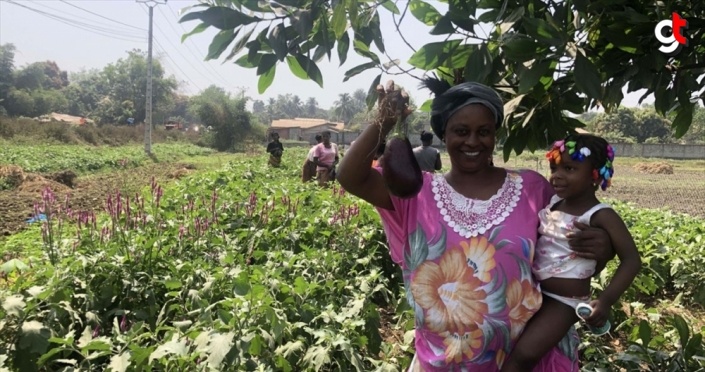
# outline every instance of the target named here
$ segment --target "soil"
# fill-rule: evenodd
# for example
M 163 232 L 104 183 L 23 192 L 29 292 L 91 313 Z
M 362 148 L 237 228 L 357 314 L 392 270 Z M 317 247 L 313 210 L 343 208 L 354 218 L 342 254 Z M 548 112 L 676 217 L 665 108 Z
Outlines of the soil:
M 84 176 L 77 176 L 73 171 L 68 170 L 44 176 L 24 172 L 20 169 L 12 169 L 11 173 L 16 175 L 17 184 L 15 189 L 0 191 L 0 237 L 7 236 L 19 232 L 27 226 L 26 220 L 32 217 L 34 204 L 41 199 L 41 193 L 46 187 L 50 187 L 55 194 L 57 199 L 63 202 L 68 194 L 70 209 L 87 211 L 91 210 L 98 211 L 102 209 L 108 195 L 120 190 L 123 194 L 128 193 L 133 194 L 150 184 L 152 175 L 159 182 L 166 182 L 190 173 L 195 168 L 192 164 L 176 163 L 158 163 L 136 168 Z M 5 172 L 10 173 L 9 169 Z

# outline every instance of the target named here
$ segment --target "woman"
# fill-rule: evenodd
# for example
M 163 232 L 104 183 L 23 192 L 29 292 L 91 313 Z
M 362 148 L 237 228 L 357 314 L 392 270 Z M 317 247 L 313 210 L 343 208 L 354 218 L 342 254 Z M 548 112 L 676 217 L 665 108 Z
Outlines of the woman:
M 268 145 L 266 150 L 270 155 L 269 164 L 274 167 L 279 167 L 281 164 L 281 159 L 284 149 L 282 144 L 279 140 L 279 134 L 275 132 L 271 134 L 272 141 Z
M 495 145 L 495 135 L 503 120 L 503 104 L 497 93 L 486 86 L 474 83 L 464 83 L 452 88 L 436 80 L 435 88 L 431 122 L 433 131 L 446 145 L 451 163 L 451 170 L 445 174 L 423 172 L 423 187 L 417 196 L 407 199 L 400 199 L 388 193 L 379 168 L 371 169 L 370 164 L 378 141 L 386 136 L 397 121 L 396 114 L 399 104 L 404 114 L 411 113 L 391 82 L 386 93 L 380 85 L 380 111 L 377 122 L 362 133 L 341 164 L 339 183 L 349 192 L 373 204 L 381 216 L 393 260 L 403 268 L 407 299 L 416 316 L 416 352 L 411 371 L 498 371 L 527 322 L 541 306 L 542 297 L 531 273 L 531 263 L 537 235 L 539 210 L 548 204 L 553 192 L 549 183 L 538 173 L 531 171 L 512 171 L 492 166 L 490 161 Z M 540 363 L 534 371 L 578 371 L 577 349 L 578 337 L 573 329 Z M 612 253 L 605 231 L 587 228 L 574 239 L 574 248 L 579 255 L 605 262 Z
M 314 153 L 318 144 L 322 143 L 322 137 L 320 134 L 316 134 L 315 137 L 317 144 L 312 147 L 309 151 L 305 162 L 303 166 L 302 179 L 304 183 L 309 181 L 313 179 L 316 174 L 316 165 L 314 162 Z
M 337 145 L 330 142 L 331 133 L 328 130 L 321 133 L 322 139 L 322 143 L 316 146 L 314 153 L 314 163 L 316 164 L 317 176 L 318 182 L 320 186 L 325 186 L 330 181 L 334 179 L 335 169 L 339 159 Z

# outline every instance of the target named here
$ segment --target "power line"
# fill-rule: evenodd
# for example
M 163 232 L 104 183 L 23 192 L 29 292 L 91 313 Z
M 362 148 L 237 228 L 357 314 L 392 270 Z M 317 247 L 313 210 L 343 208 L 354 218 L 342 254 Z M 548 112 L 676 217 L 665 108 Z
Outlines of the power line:
M 171 62 L 175 68 L 179 70 L 188 81 L 196 87 L 199 91 L 202 90 L 199 85 L 194 82 L 180 67 L 178 63 L 176 63 L 166 50 L 159 42 L 156 38 L 154 38 L 154 42 L 155 42 L 162 52 Z
M 194 52 L 190 47 L 188 43 L 182 43 L 193 57 L 202 61 L 205 66 L 209 68 L 209 72 L 213 72 L 213 78 L 214 76 L 217 80 L 224 81 L 228 80 L 222 76 L 214 69 L 212 65 L 198 57 L 198 53 Z M 171 22 L 167 22 L 171 29 L 177 34 L 180 32 L 173 26 Z M 189 37 L 186 41 L 193 42 Z M 166 19 L 167 15 L 163 13 L 162 14 Z M 173 15 L 174 10 L 170 8 Z M 176 19 L 178 22 L 178 15 Z M 180 25 L 182 29 L 183 30 L 183 26 Z M 168 4 L 166 8 L 169 8 Z M 162 12 L 160 8 L 159 11 Z M 182 32 L 186 33 L 186 31 Z
M 98 24 L 93 24 L 89 23 L 85 18 L 77 15 L 53 8 L 43 3 L 39 2 L 35 2 L 34 5 L 38 5 L 46 8 L 54 12 L 53 16 L 61 17 L 55 13 L 62 13 L 72 18 L 60 17 L 65 19 L 74 23 L 80 24 L 103 32 L 123 34 L 121 35 L 124 36 L 134 37 L 143 34 L 136 31 L 126 30 L 126 32 L 130 32 L 131 34 L 126 33 L 122 33 L 123 31 L 118 29 L 114 29 Z
M 62 2 L 73 7 L 94 15 L 106 20 L 113 22 L 138 30 L 142 32 L 146 32 L 147 30 L 115 20 L 101 15 L 80 7 L 76 5 L 70 3 L 64 0 L 59 0 Z
M 46 12 L 17 3 L 11 0 L 3 0 L 6 2 L 24 8 L 28 10 L 65 24 L 74 27 L 102 36 L 125 41 L 137 42 L 138 41 L 144 41 L 144 38 L 140 38 L 136 36 L 128 35 L 121 35 L 114 31 L 103 31 L 91 25 L 81 25 L 81 22 L 50 14 Z M 110 34 L 105 33 L 110 32 Z
M 182 54 L 178 47 L 174 46 L 174 45 L 169 39 L 167 34 L 156 24 L 155 25 L 157 29 L 165 38 L 165 39 L 191 68 L 197 72 L 205 79 L 212 82 L 212 78 L 209 77 L 203 74 L 200 69 L 199 69 L 192 64 L 189 59 Z M 162 49 L 166 49 L 164 48 L 162 46 Z M 144 8 L 142 9 L 146 11 Z M 171 58 L 170 55 L 169 58 Z

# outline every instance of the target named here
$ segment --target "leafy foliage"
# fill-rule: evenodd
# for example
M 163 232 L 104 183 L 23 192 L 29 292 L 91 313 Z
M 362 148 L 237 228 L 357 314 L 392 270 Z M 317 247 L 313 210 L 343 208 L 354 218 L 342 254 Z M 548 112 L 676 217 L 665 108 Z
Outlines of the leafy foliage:
M 409 10 L 413 17 L 428 27 L 431 34 L 447 36 L 445 40 L 415 47 L 403 39 L 415 52 L 408 62 L 412 67 L 425 71 L 434 71 L 452 83 L 478 81 L 497 88 L 504 96 L 507 103 L 505 124 L 500 134 L 504 138 L 505 160 L 513 150 L 518 155 L 525 149 L 533 151 L 581 126 L 580 122 L 566 115 L 565 111 L 579 114 L 591 108 L 602 107 L 611 112 L 622 100 L 624 87 L 629 93 L 645 89 L 642 99 L 651 94 L 655 94 L 655 110 L 662 116 L 673 111 L 676 137 L 683 137 L 692 122 L 695 102 L 702 100 L 705 80 L 699 78 L 705 71 L 702 56 L 705 52 L 705 2 L 668 3 L 639 0 L 608 1 L 536 1 L 512 2 L 495 0 L 473 1 L 448 0 L 445 15 L 423 0 L 406 1 L 403 11 L 389 1 L 355 0 L 326 1 L 314 0 L 290 1 L 262 4 L 246 0 L 200 4 L 182 17 L 182 22 L 200 20 L 199 28 L 215 27 L 242 34 L 224 60 L 236 59 L 237 65 L 258 70 L 261 91 L 267 87 L 278 64 L 286 61 L 295 76 L 313 80 L 323 85 L 316 63 L 336 51 L 342 64 L 352 45 L 354 52 L 370 61 L 345 72 L 346 80 L 367 69 L 409 73 L 394 61 L 383 63 L 380 57 L 386 50 L 380 28 L 380 12 L 405 15 Z M 689 22 L 689 45 L 673 58 L 660 53 L 653 32 L 657 22 L 671 17 L 672 12 L 677 12 Z M 259 34 L 239 32 L 253 24 L 260 26 Z M 380 74 L 371 85 L 369 105 L 374 103 L 374 87 L 381 78 Z M 215 38 L 219 50 L 226 50 L 230 41 Z M 480 24 L 489 27 L 489 32 L 479 31 Z

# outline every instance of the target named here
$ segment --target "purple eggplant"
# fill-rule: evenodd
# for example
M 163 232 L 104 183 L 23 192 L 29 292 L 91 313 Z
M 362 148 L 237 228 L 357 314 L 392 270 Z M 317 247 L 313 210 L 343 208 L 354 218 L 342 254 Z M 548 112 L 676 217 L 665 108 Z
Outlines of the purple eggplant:
M 396 90 L 395 95 L 392 99 L 397 102 L 393 106 L 397 111 L 398 120 L 391 138 L 387 141 L 381 163 L 383 170 L 383 177 L 387 188 L 391 194 L 400 198 L 411 198 L 417 195 L 420 191 L 423 185 L 423 177 L 421 169 L 417 161 L 408 137 L 408 123 L 403 119 L 402 111 L 407 110 L 406 103 L 408 103 L 408 94 L 402 90 Z

